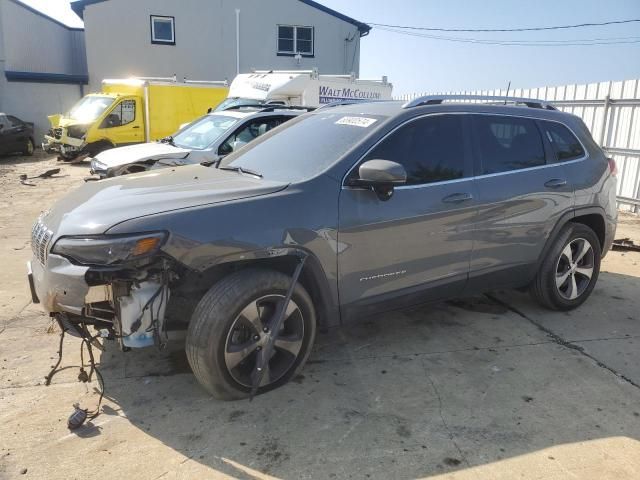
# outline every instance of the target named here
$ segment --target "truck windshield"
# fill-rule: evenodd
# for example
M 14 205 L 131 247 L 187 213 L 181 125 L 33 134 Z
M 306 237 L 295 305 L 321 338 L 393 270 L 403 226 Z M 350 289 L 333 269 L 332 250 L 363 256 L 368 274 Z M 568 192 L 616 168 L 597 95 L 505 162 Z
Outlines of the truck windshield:
M 269 132 L 223 159 L 220 167 L 236 167 L 260 173 L 264 178 L 289 182 L 295 182 L 311 178 L 321 173 L 334 163 L 353 146 L 363 139 L 388 117 L 377 115 L 342 114 L 328 111 L 302 115 Z
M 222 115 L 206 115 L 185 128 L 173 136 L 173 142 L 176 147 L 187 148 L 201 150 L 207 148 L 222 135 L 231 129 L 238 123 L 239 119 L 230 116 Z
M 257 100 L 246 98 L 235 97 L 233 98 L 227 98 L 216 107 L 214 111 L 223 111 L 228 109 L 233 108 L 244 106 L 254 106 L 263 105 L 265 102 L 261 100 Z
M 86 96 L 76 103 L 71 109 L 68 115 L 71 119 L 83 122 L 91 122 L 96 120 L 110 106 L 111 106 L 115 99 L 113 97 L 105 96 Z

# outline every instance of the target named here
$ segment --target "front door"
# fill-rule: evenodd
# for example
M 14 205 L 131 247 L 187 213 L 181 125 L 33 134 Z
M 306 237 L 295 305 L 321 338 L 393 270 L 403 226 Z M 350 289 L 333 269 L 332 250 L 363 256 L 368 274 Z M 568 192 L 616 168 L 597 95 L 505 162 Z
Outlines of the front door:
M 550 145 L 544 141 L 539 122 L 533 119 L 513 116 L 487 115 L 472 115 L 474 144 L 477 161 L 478 214 L 473 256 L 470 269 L 470 287 L 477 291 L 504 285 L 515 286 L 519 281 L 526 282 L 534 271 L 549 234 L 562 214 L 570 210 L 573 204 L 573 192 L 564 165 L 555 161 Z
M 380 200 L 372 190 L 343 186 L 340 196 L 338 244 L 340 248 L 338 259 L 340 303 L 346 308 L 372 305 L 378 301 L 394 298 L 409 304 L 444 296 L 454 296 L 462 291 L 467 279 L 473 241 L 471 227 L 476 215 L 475 192 L 466 124 L 468 120 L 465 115 L 441 115 L 437 114 L 412 119 L 391 133 L 372 149 L 359 164 L 371 159 L 384 159 L 402 164 L 407 172 L 407 185 L 396 187 L 392 197 L 386 201 Z M 358 176 L 357 165 L 348 176 Z
M 145 141 L 145 133 L 143 117 L 143 112 L 140 103 L 140 99 L 136 97 L 126 97 L 117 102 L 104 118 L 100 126 L 100 132 L 102 137 L 107 139 L 116 146 L 121 146 L 129 144 L 141 143 Z

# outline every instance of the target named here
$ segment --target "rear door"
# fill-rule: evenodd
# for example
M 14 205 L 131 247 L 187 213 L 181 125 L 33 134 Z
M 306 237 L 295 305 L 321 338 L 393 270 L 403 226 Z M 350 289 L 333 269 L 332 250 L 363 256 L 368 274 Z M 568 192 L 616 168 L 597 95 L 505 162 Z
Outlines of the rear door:
M 11 151 L 22 151 L 25 147 L 26 143 L 29 139 L 30 132 L 28 126 L 23 122 L 19 119 L 10 115 L 6 115 L 9 123 L 9 127 L 13 144 L 12 146 L 13 150 Z
M 394 298 L 409 302 L 459 295 L 466 283 L 473 242 L 471 229 L 476 213 L 473 173 L 466 124 L 468 120 L 465 115 L 444 115 L 434 114 L 411 120 L 398 128 L 381 141 L 353 168 L 341 190 L 339 208 L 339 243 L 341 249 L 338 258 L 340 302 L 346 307 L 365 307 Z M 368 189 L 347 186 L 352 175 L 356 177 L 360 163 L 374 159 L 384 159 L 402 164 L 407 172 L 407 185 L 396 187 L 392 197 L 386 201 L 380 200 L 374 192 Z
M 564 165 L 556 162 L 550 146 L 544 139 L 539 122 L 531 118 L 503 115 L 476 114 L 471 116 L 473 125 L 474 152 L 476 167 L 476 184 L 478 192 L 478 216 L 475 229 L 474 253 L 471 260 L 469 285 L 471 289 L 484 290 L 502 285 L 511 286 L 521 282 L 525 283 L 535 271 L 535 267 L 549 234 L 560 217 L 573 207 L 573 192 Z

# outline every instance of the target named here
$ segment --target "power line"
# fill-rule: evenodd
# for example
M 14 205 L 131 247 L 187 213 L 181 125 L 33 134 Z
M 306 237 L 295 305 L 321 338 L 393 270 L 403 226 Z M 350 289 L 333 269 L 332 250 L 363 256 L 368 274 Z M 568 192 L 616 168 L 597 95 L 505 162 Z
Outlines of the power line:
M 589 38 L 583 39 L 551 40 L 511 40 L 483 39 L 463 37 L 454 37 L 434 35 L 430 35 L 425 33 L 411 32 L 384 27 L 378 27 L 381 30 L 403 35 L 436 40 L 464 43 L 487 45 L 516 46 L 534 46 L 551 47 L 574 46 L 604 45 L 640 43 L 640 36 L 622 37 Z
M 478 29 L 460 29 L 433 27 L 426 27 L 408 26 L 384 24 L 371 22 L 365 22 L 368 24 L 374 26 L 400 29 L 430 31 L 453 32 L 516 32 L 537 31 L 556 30 L 589 27 L 596 27 L 600 26 L 636 23 L 640 22 L 640 19 L 627 19 L 623 20 L 619 20 L 603 22 L 586 23 L 569 25 L 534 27 L 521 28 L 499 29 L 490 29 L 486 28 Z

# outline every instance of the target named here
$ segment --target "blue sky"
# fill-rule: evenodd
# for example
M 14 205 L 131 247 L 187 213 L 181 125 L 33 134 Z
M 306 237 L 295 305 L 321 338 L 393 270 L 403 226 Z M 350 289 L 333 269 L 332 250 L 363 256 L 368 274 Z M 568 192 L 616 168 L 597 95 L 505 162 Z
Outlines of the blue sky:
M 640 78 L 640 43 L 611 45 L 544 47 L 480 45 L 398 35 L 374 27 L 370 35 L 362 39 L 361 78 L 378 78 L 386 74 L 395 85 L 395 94 L 492 88 L 505 88 L 509 79 L 515 88 Z M 325 5 L 362 21 L 388 24 L 453 28 L 509 28 L 572 24 L 636 18 L 640 19 L 640 0 L 539 0 L 533 1 L 501 0 L 319 0 Z M 622 37 L 640 37 L 640 22 L 625 25 L 584 28 L 550 32 L 502 33 L 435 33 L 442 36 L 506 40 L 565 40 Z M 27 3 L 73 26 L 82 26 L 81 22 L 69 8 L 67 0 L 22 0 Z

